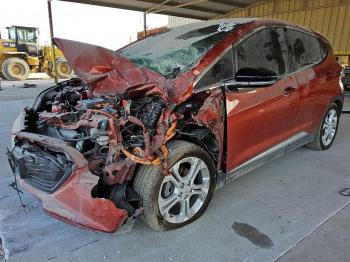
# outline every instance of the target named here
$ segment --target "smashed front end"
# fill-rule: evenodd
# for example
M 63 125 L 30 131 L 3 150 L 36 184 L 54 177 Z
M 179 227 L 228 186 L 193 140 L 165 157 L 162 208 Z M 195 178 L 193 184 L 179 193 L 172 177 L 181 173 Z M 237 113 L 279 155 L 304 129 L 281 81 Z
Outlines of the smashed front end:
M 179 77 L 166 77 L 146 67 L 138 66 L 126 58 L 113 51 L 95 46 L 62 39 L 55 39 L 56 44 L 62 51 L 79 78 L 66 81 L 46 90 L 39 94 L 32 106 L 25 109 L 14 123 L 12 148 L 8 152 L 10 166 L 23 187 L 41 200 L 45 211 L 50 215 L 69 223 L 90 229 L 108 232 L 113 232 L 129 218 L 133 218 L 142 212 L 142 201 L 131 185 L 133 176 L 137 171 L 139 165 L 160 165 L 164 175 L 169 175 L 167 159 L 168 151 L 166 143 L 172 139 L 184 139 L 198 144 L 207 149 L 217 165 L 218 171 L 222 162 L 224 122 L 222 113 L 223 99 L 221 90 L 215 90 L 193 95 L 191 89 L 198 72 L 187 71 Z M 203 53 L 207 50 L 200 46 Z
M 14 131 L 15 138 L 13 147 L 9 154 L 10 163 L 14 172 L 18 173 L 22 185 L 43 201 L 45 211 L 54 216 L 79 225 L 104 231 L 114 231 L 128 217 L 132 217 L 141 212 L 140 198 L 127 183 L 131 179 L 136 167 L 137 163 L 143 164 L 166 165 L 162 160 L 166 158 L 167 152 L 165 143 L 175 135 L 176 115 L 172 116 L 165 107 L 165 102 L 158 96 L 149 95 L 129 98 L 134 95 L 126 93 L 112 97 L 103 96 L 95 97 L 90 95 L 87 85 L 79 79 L 64 82 L 40 95 L 32 108 L 26 108 L 17 121 L 21 121 L 24 125 L 19 132 Z

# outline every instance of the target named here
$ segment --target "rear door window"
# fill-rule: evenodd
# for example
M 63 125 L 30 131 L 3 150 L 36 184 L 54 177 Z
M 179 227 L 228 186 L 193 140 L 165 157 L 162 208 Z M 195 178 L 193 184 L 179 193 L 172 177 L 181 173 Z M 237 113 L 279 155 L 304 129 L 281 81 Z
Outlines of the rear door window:
M 288 40 L 289 52 L 289 67 L 290 67 L 289 71 L 292 72 L 298 71 L 301 68 L 311 66 L 318 63 L 323 59 L 327 52 L 325 49 L 324 44 L 321 40 L 316 37 L 306 33 L 299 31 L 291 29 L 286 29 L 286 36 Z
M 237 67 L 237 71 L 240 70 L 245 69 L 248 71 L 252 69 L 267 72 L 272 71 L 279 76 L 287 73 L 287 65 L 288 51 L 284 35 L 283 29 L 279 28 L 268 28 L 257 32 L 248 38 L 238 45 L 235 49 L 235 59 Z

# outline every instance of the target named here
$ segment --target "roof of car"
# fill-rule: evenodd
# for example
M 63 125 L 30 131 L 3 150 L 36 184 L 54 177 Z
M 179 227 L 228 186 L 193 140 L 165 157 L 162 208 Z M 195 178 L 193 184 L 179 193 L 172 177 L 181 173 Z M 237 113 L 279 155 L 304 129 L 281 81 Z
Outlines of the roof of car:
M 214 25 L 218 25 L 222 23 L 227 24 L 233 27 L 236 26 L 252 22 L 258 20 L 263 20 L 259 18 L 235 18 L 233 19 L 221 19 L 204 21 L 196 22 L 179 26 L 171 28 L 170 27 L 170 31 L 189 31 L 196 30 Z
M 230 26 L 245 24 L 252 22 L 258 22 L 262 27 L 264 24 L 268 24 L 285 25 L 295 27 L 309 32 L 313 32 L 313 31 L 306 27 L 295 24 L 290 23 L 284 20 L 277 19 L 263 18 L 249 17 L 251 18 L 240 18 L 222 19 L 203 21 L 188 24 L 171 28 L 171 30 L 194 30 L 213 25 L 222 23 L 232 25 Z

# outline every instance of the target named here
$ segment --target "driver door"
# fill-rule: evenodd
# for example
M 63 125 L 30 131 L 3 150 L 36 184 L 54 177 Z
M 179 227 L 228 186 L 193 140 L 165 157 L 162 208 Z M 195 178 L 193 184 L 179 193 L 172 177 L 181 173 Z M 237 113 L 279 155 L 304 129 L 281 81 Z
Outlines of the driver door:
M 294 76 L 286 76 L 288 68 L 287 57 L 287 46 L 285 42 L 284 33 L 282 28 L 269 28 L 258 31 L 244 40 L 233 48 L 235 67 L 236 74 L 239 69 L 269 70 L 275 72 L 279 79 L 273 84 L 269 86 L 255 86 L 251 89 L 246 86 L 239 87 L 230 87 L 228 84 L 225 89 L 227 121 L 227 164 L 226 171 L 228 172 L 251 159 L 292 136 L 296 133 L 296 116 L 298 105 L 298 86 Z

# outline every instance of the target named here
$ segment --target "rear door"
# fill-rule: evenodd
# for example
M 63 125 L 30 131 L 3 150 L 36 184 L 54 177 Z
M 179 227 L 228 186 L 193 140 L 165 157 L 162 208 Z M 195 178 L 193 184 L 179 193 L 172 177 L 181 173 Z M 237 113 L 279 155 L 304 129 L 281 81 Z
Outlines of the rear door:
M 319 39 L 315 36 L 306 32 L 296 30 L 289 27 L 286 31 L 286 35 L 290 52 L 289 63 L 290 72 L 294 75 L 297 81 L 299 88 L 298 92 L 300 104 L 297 116 L 297 127 L 302 131 L 314 132 L 314 129 L 318 127 L 320 119 L 321 119 L 325 109 L 328 105 L 331 95 L 328 88 L 332 85 L 332 81 L 337 81 L 337 78 L 332 77 L 333 73 L 327 64 L 322 62 L 327 53 L 327 46 Z
M 269 28 L 258 31 L 237 45 L 233 48 L 236 73 L 240 68 L 247 68 L 268 70 L 272 70 L 278 75 L 279 79 L 275 84 L 267 87 L 257 87 L 253 89 L 237 88 L 225 91 L 226 99 L 227 123 L 227 171 L 231 170 L 248 160 L 296 134 L 296 116 L 298 105 L 298 86 L 294 76 L 287 76 L 288 70 L 288 62 L 287 64 L 288 51 L 284 35 L 283 28 Z

